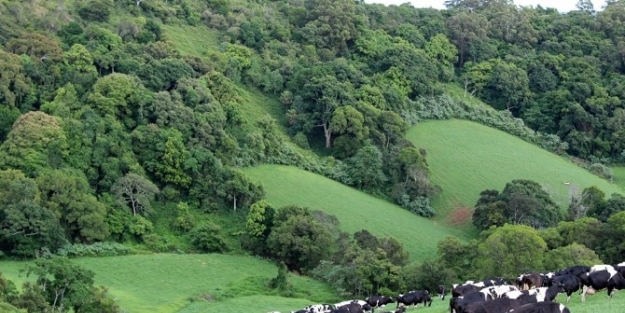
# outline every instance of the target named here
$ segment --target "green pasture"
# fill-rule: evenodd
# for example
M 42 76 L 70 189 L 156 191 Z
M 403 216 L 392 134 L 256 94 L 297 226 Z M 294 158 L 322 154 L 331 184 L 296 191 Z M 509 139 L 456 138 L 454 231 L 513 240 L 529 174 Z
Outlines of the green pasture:
M 614 184 L 615 184 L 625 190 L 625 166 L 614 166 L 616 167 L 612 167 L 614 178 Z
M 316 210 L 321 210 L 338 217 L 342 229 L 350 233 L 366 229 L 378 236 L 392 236 L 398 239 L 410 254 L 410 260 L 419 261 L 434 258 L 436 254 L 438 241 L 449 235 L 456 236 L 462 239 L 470 236 L 465 232 L 413 214 L 393 204 L 366 194 L 353 188 L 348 187 L 325 177 L 293 167 L 274 165 L 263 165 L 243 170 L 254 181 L 262 183 L 267 194 L 266 198 L 272 205 L 279 207 L 290 205 L 304 206 Z
M 174 43 L 175 47 L 184 55 L 204 56 L 209 52 L 214 52 L 219 51 L 219 46 L 221 42 L 219 37 L 219 33 L 203 26 L 198 27 L 182 24 L 178 25 L 174 24 L 162 24 L 161 26 L 164 31 L 163 36 L 168 40 Z
M 107 286 L 110 294 L 126 312 L 135 313 L 216 312 L 228 313 L 240 312 L 261 313 L 273 310 L 292 310 L 316 302 L 337 300 L 329 287 L 310 278 L 290 275 L 289 280 L 293 287 L 296 298 L 286 298 L 278 296 L 276 292 L 265 289 L 265 285 L 269 279 L 277 275 L 277 268 L 274 264 L 254 257 L 212 254 L 178 255 L 174 254 L 151 254 L 114 257 L 90 258 L 81 258 L 73 260 L 82 266 L 95 272 L 96 284 Z M 28 262 L 1 261 L 0 271 L 19 286 L 27 279 L 20 271 Z M 258 307 L 254 308 L 251 304 L 258 302 Z
M 570 189 L 575 188 L 580 191 L 587 187 L 595 185 L 605 192 L 608 196 L 614 193 L 624 193 L 622 188 L 594 175 L 564 158 L 549 152 L 509 134 L 477 123 L 461 120 L 447 120 L 445 121 L 425 121 L 409 129 L 406 137 L 418 147 L 427 149 L 427 159 L 432 172 L 432 182 L 442 187 L 443 192 L 434 199 L 434 206 L 442 217 L 450 215 L 455 209 L 473 207 L 479 197 L 479 193 L 486 189 L 502 190 L 506 183 L 514 179 L 530 179 L 539 183 L 551 194 L 553 199 L 562 206 L 568 205 Z

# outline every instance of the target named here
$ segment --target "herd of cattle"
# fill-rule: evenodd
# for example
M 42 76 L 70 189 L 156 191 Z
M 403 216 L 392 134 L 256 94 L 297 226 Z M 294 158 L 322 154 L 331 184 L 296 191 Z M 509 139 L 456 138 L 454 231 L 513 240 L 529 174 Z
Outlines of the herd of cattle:
M 611 299 L 615 290 L 625 289 L 625 262 L 614 265 L 574 266 L 555 272 L 522 274 L 511 282 L 507 282 L 501 278 L 488 279 L 481 281 L 468 281 L 464 283 L 451 285 L 450 313 L 570 313 L 569 309 L 562 304 L 553 301 L 559 293 L 566 293 L 568 303 L 573 292 L 581 291 L 581 301 L 585 302 L 585 294 L 593 294 L 597 291 L 607 289 L 607 294 Z M 401 294 L 396 297 L 379 296 L 372 296 L 362 300 L 349 300 L 334 304 L 315 304 L 290 313 L 362 313 L 369 312 L 373 313 L 376 308 L 383 308 L 390 303 L 396 303 L 395 311 L 388 311 L 384 313 L 404 313 L 408 306 L 416 307 L 420 302 L 425 306 L 431 306 L 432 298 L 428 290 L 419 290 Z M 444 301 L 446 294 L 444 285 L 438 285 L 437 295 Z M 273 311 L 268 313 L 281 313 Z

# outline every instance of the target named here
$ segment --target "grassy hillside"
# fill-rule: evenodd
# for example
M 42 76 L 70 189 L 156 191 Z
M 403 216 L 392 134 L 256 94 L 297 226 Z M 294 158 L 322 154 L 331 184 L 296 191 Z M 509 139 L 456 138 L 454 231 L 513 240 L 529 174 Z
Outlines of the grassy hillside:
M 324 285 L 311 279 L 292 275 L 289 279 L 297 295 L 309 299 L 284 298 L 267 291 L 264 286 L 268 279 L 276 276 L 277 268 L 271 263 L 250 257 L 212 254 L 191 255 L 156 254 L 154 255 L 136 255 L 132 256 L 76 259 L 75 262 L 96 273 L 96 284 L 101 284 L 108 287 L 112 297 L 117 300 L 121 307 L 128 312 L 138 313 L 209 312 L 265 312 L 273 310 L 287 311 L 315 302 L 336 300 L 330 289 Z M 3 261 L 0 267 L 2 272 L 19 286 L 26 278 L 19 275 L 19 270 L 25 266 L 27 262 L 13 262 Z M 259 303 L 251 310 L 250 303 Z
M 267 193 L 266 199 L 275 206 L 284 206 L 293 204 L 321 210 L 337 216 L 343 230 L 352 233 L 362 229 L 366 229 L 379 236 L 392 236 L 401 241 L 409 252 L 411 260 L 424 260 L 435 256 L 437 242 L 449 235 L 465 238 L 468 234 L 415 215 L 397 206 L 361 192 L 319 175 L 292 167 L 272 165 L 264 165 L 244 170 L 251 179 L 262 183 Z
M 440 185 L 444 191 L 436 198 L 434 204 L 441 216 L 450 219 L 458 215 L 461 209 L 475 205 L 481 191 L 488 189 L 502 190 L 506 182 L 516 179 L 529 179 L 539 182 L 552 196 L 556 202 L 564 205 L 568 204 L 569 188 L 575 185 L 582 189 L 589 186 L 596 185 L 608 195 L 616 192 L 624 193 L 620 187 L 596 176 L 563 158 L 506 133 L 473 122 L 458 120 L 447 121 L 427 121 L 411 128 L 406 137 L 417 146 L 426 149 L 434 183 Z
M 207 312 L 238 313 L 242 312 L 261 313 L 272 311 L 289 312 L 313 303 L 324 302 L 334 303 L 339 300 L 335 298 L 324 285 L 308 279 L 292 275 L 289 279 L 298 294 L 309 293 L 309 299 L 297 298 L 286 298 L 261 292 L 259 289 L 261 284 L 276 273 L 276 269 L 272 264 L 250 257 L 215 255 L 184 255 L 158 254 L 103 258 L 88 258 L 74 259 L 80 265 L 96 272 L 96 283 L 108 286 L 111 294 L 126 312 L 139 313 L 165 312 L 170 313 L 200 313 Z M 574 294 L 568 307 L 575 313 L 591 313 L 599 311 L 606 313 L 620 313 L 625 303 L 625 295 L 617 292 L 612 301 L 608 301 L 604 291 L 596 295 L 587 297 L 587 302 L 582 305 L 579 294 Z M 3 261 L 0 266 L 4 275 L 19 285 L 26 279 L 17 272 L 28 263 Z M 426 310 L 432 313 L 448 313 L 448 300 L 441 301 L 436 297 L 431 307 Z M 561 302 L 566 301 L 566 297 L 561 295 L 557 300 Z M 200 295 L 212 300 L 198 300 Z

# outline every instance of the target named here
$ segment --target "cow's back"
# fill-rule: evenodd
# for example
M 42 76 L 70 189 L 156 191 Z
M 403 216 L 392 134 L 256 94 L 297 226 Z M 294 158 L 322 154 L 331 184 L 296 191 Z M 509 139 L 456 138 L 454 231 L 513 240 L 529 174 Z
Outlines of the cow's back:
M 514 308 L 519 307 L 523 304 L 520 300 L 512 299 L 502 298 L 490 301 L 480 302 L 469 304 L 464 312 L 467 313 L 494 313 L 505 312 L 509 310 Z
M 523 305 L 519 307 L 506 311 L 501 312 L 514 313 L 571 313 L 569 309 L 564 306 L 564 305 L 557 302 L 538 302 L 536 303 L 532 303 Z

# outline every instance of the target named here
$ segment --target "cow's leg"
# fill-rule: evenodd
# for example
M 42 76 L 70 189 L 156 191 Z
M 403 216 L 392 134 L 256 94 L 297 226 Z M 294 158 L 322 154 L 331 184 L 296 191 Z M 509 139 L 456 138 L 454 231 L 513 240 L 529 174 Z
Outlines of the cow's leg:
M 585 296 L 588 290 L 588 286 L 584 285 L 582 289 L 581 298 L 582 302 L 585 302 Z
M 567 303 L 569 303 L 571 296 L 572 292 L 570 291 L 568 292 L 567 293 Z

